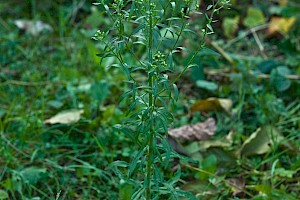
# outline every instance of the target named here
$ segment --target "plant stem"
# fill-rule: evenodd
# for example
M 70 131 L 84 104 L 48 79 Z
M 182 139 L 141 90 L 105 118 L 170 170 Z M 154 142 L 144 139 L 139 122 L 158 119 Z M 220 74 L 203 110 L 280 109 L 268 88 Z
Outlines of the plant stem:
M 146 196 L 146 200 L 150 200 L 151 198 L 151 180 L 152 170 L 152 166 L 153 148 L 154 134 L 152 131 L 150 134 L 148 146 L 149 148 L 148 154 L 147 171 L 147 178 L 146 182 L 147 180 Z
M 150 131 L 148 139 L 148 153 L 147 168 L 147 172 L 146 183 L 147 181 L 146 190 L 146 200 L 150 200 L 151 198 L 151 182 L 153 158 L 153 148 L 154 136 L 153 123 L 151 119 L 150 121 L 151 125 L 150 126 Z M 149 27 L 148 32 L 149 30 L 148 52 L 148 56 L 150 67 L 152 67 L 153 60 L 152 59 L 152 45 L 153 47 L 152 40 L 152 29 L 153 24 L 152 19 L 151 0 L 149 0 L 149 6 L 148 4 L 149 12 Z M 148 85 L 150 89 L 149 95 L 149 99 L 150 117 L 152 117 L 153 109 L 153 96 L 152 92 L 153 84 L 153 75 L 152 73 L 148 73 Z
M 151 126 L 149 135 L 148 140 L 148 153 L 147 168 L 147 172 L 146 183 L 147 181 L 146 190 L 146 200 L 150 200 L 151 198 L 151 177 L 152 173 L 153 155 L 153 148 L 154 136 L 154 132 L 152 123 L 153 123 L 151 119 Z M 152 93 L 149 93 L 149 99 L 150 115 L 152 115 L 153 109 L 153 97 Z M 152 88 L 153 86 L 153 81 L 152 76 L 149 72 L 148 79 L 149 88 Z

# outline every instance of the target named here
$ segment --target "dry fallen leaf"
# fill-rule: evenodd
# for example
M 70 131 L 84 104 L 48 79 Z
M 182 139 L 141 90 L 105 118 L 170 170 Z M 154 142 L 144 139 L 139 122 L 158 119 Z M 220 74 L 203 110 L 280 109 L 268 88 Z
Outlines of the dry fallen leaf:
M 63 111 L 48 119 L 43 122 L 46 124 L 69 124 L 74 123 L 78 121 L 79 121 L 81 114 L 85 111 L 81 110 L 70 110 L 66 111 Z
M 229 99 L 215 98 L 212 97 L 205 100 L 199 100 L 194 103 L 190 108 L 192 112 L 196 112 L 197 111 L 202 112 L 215 111 L 219 110 L 223 110 L 230 114 L 231 113 L 232 105 L 232 100 Z
M 212 140 L 201 141 L 199 142 L 201 147 L 201 149 L 217 148 L 221 147 L 222 148 L 230 147 L 231 146 L 233 142 L 233 138 L 235 133 L 234 131 L 231 131 L 227 134 L 229 135 L 224 136 L 224 137 Z
M 296 17 L 285 18 L 279 17 L 272 17 L 270 21 L 269 27 L 268 30 L 268 34 L 271 35 L 272 35 L 279 32 L 280 33 L 286 34 L 292 27 L 296 21 Z
M 284 139 L 282 135 L 280 133 L 275 127 L 270 125 L 266 125 L 258 129 L 250 135 L 248 139 L 246 139 L 239 151 L 239 156 L 247 156 L 264 154 L 271 150 L 272 146 L 274 143 L 278 143 Z
M 21 19 L 19 20 L 15 20 L 14 22 L 16 26 L 20 29 L 25 31 L 25 32 L 35 36 L 39 35 L 42 31 L 46 30 L 52 32 L 53 30 L 53 29 L 50 25 L 43 22 L 39 20 L 25 20 Z
M 170 136 L 176 139 L 178 139 L 182 141 L 193 141 L 198 140 L 198 141 L 202 140 L 206 140 L 210 138 L 215 133 L 216 129 L 217 129 L 215 120 L 212 118 L 210 118 L 205 121 L 205 122 L 192 125 L 188 125 L 173 129 L 170 129 L 168 133 Z

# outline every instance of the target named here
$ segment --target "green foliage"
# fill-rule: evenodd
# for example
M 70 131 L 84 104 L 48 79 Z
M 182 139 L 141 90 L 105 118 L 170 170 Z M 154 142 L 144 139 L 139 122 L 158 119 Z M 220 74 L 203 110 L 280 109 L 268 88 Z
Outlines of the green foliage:
M 110 4 L 103 2 L 101 4 L 112 21 L 113 26 L 111 29 L 102 31 L 99 29 L 93 38 L 105 45 L 102 51 L 98 56 L 103 60 L 112 56 L 117 59 L 118 64 L 113 63 L 111 67 L 119 67 L 123 69 L 127 76 L 127 82 L 130 89 L 123 94 L 121 99 L 128 103 L 127 119 L 124 119 L 122 125 L 115 126 L 121 131 L 126 134 L 130 132 L 131 137 L 135 143 L 139 146 L 139 150 L 128 165 L 128 179 L 134 182 L 133 174 L 137 177 L 142 175 L 142 179 L 135 184 L 136 192 L 132 195 L 132 199 L 139 199 L 143 196 L 147 199 L 157 198 L 161 195 L 170 195 L 172 199 L 177 199 L 177 195 L 185 197 L 185 193 L 175 190 L 173 186 L 178 178 L 172 181 L 172 185 L 167 185 L 160 167 L 161 163 L 165 163 L 165 169 L 169 165 L 170 157 L 174 157 L 169 145 L 165 140 L 169 125 L 173 120 L 173 116 L 170 109 L 178 98 L 178 89 L 175 83 L 180 77 L 191 65 L 196 55 L 204 48 L 205 36 L 214 32 L 211 25 L 215 13 L 219 11 L 228 2 L 222 1 L 209 5 L 206 9 L 212 11 L 210 16 L 206 15 L 206 28 L 202 30 L 200 37 L 203 38 L 199 42 L 196 51 L 192 53 L 190 59 L 175 79 L 170 81 L 168 72 L 174 72 L 173 59 L 177 53 L 183 51 L 188 53 L 190 50 L 182 46 L 182 39 L 187 32 L 195 32 L 189 29 L 187 20 L 191 14 L 201 14 L 196 12 L 197 6 L 197 1 L 172 1 L 167 3 L 152 1 L 133 1 L 132 2 L 120 1 Z M 138 55 L 138 49 L 141 45 L 144 49 L 143 56 Z M 202 86 L 210 89 L 216 89 L 213 82 L 213 85 L 207 84 Z M 146 74 L 146 81 L 136 78 L 142 74 Z M 131 61 L 126 60 L 126 54 L 129 54 Z M 137 27 L 134 29 L 129 27 Z
M 128 13 L 128 18 L 113 18 L 123 22 L 123 29 L 106 14 L 105 6 L 93 6 L 90 1 L 23 1 L 13 0 L 0 3 L 0 199 L 24 200 L 53 199 L 125 199 L 138 198 L 145 195 L 146 188 L 144 180 L 147 175 L 148 134 L 140 134 L 150 128 L 145 124 L 138 128 L 137 120 L 149 121 L 149 94 L 159 93 L 155 107 L 165 108 L 163 114 L 152 116 L 161 126 L 155 138 L 157 142 L 154 147 L 151 183 L 152 198 L 161 199 L 218 199 L 296 199 L 300 196 L 299 185 L 300 154 L 299 149 L 300 94 L 299 79 L 300 72 L 299 5 L 298 0 L 276 1 L 231 1 L 230 8 L 214 14 L 212 26 L 206 26 L 212 13 L 211 0 L 198 1 L 199 8 L 193 10 L 194 6 L 186 7 L 191 2 L 182 0 L 170 1 L 153 1 L 156 6 L 153 16 L 153 23 L 162 20 L 153 30 L 153 74 L 156 91 L 149 89 L 148 78 L 149 58 L 147 48 L 148 44 L 147 13 L 134 12 L 131 1 L 127 1 L 121 11 L 121 15 Z M 175 127 L 187 126 L 206 121 L 208 117 L 216 119 L 215 131 L 211 137 L 204 141 L 194 141 L 166 140 L 166 130 Z M 98 29 L 105 32 L 105 40 L 115 44 L 127 68 L 123 67 L 120 61 L 106 50 L 104 43 L 90 39 Z M 40 21 L 52 27 L 52 32 L 47 29 L 37 35 L 16 26 L 15 20 L 26 19 L 34 24 Z M 263 13 L 264 21 L 251 16 L 247 12 L 250 7 L 258 13 Z M 245 19 L 262 21 L 251 28 L 245 25 Z M 106 1 L 112 16 L 118 13 L 112 6 L 113 1 Z M 197 85 L 200 81 L 214 85 L 213 90 Z M 45 123 L 57 115 L 61 117 L 56 124 Z M 203 43 L 203 28 L 212 33 Z M 133 5 L 140 8 L 145 3 Z M 186 156 L 178 155 L 173 149 Z M 142 16 L 137 21 L 135 16 Z
M 252 28 L 259 25 L 263 24 L 265 22 L 265 18 L 263 12 L 259 9 L 254 8 L 250 7 L 249 9 L 248 7 L 247 15 L 246 19 L 244 21 L 244 25 L 250 28 Z

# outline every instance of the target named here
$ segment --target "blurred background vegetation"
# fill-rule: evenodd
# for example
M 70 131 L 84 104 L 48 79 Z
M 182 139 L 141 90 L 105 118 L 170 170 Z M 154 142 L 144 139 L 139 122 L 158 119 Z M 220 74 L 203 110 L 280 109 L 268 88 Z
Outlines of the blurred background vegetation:
M 111 22 L 101 7 L 91 5 L 95 1 L 86 0 L 22 1 L 16 0 L 1 1 L 0 6 L 0 199 L 125 199 L 130 199 L 132 188 L 118 179 L 117 175 L 106 168 L 114 160 L 130 160 L 136 149 L 125 135 L 112 129 L 113 125 L 121 122 L 126 110 L 126 105 L 119 105 L 119 96 L 127 89 L 123 81 L 127 76 L 120 70 L 107 67 L 116 62 L 113 58 L 105 59 L 100 65 L 100 58 L 96 56 L 103 45 L 91 39 L 96 31 L 111 26 Z M 230 9 L 224 10 L 219 13 L 213 26 L 215 33 L 207 39 L 207 50 L 200 53 L 195 62 L 195 67 L 191 68 L 178 83 L 180 91 L 180 99 L 174 110 L 175 121 L 172 128 L 203 122 L 210 116 L 217 121 L 216 130 L 211 137 L 204 141 L 171 142 L 173 149 L 181 148 L 182 152 L 195 161 L 191 164 L 174 162 L 174 166 L 181 164 L 183 173 L 180 187 L 197 195 L 202 199 L 298 199 L 300 195 L 300 156 L 299 152 L 300 142 L 300 86 L 300 3 L 296 0 L 232 0 Z M 189 54 L 182 52 L 174 59 L 179 72 Z M 180 42 L 193 51 L 196 47 L 198 38 L 194 37 L 189 40 L 185 38 Z M 190 25 L 197 30 L 203 23 L 203 19 L 190 15 Z M 199 10 L 205 13 L 210 0 L 201 1 Z M 165 171 L 172 177 L 172 168 Z M 129 54 L 124 57 L 132 61 Z M 140 49 L 141 56 L 145 53 Z

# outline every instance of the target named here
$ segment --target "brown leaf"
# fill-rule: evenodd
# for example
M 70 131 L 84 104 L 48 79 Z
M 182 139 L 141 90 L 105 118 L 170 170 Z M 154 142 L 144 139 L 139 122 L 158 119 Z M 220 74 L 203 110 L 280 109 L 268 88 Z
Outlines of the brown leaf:
M 215 120 L 212 118 L 210 118 L 205 121 L 205 122 L 192 125 L 188 125 L 184 126 L 174 129 L 169 130 L 169 135 L 174 138 L 183 141 L 206 140 L 210 138 L 215 133 L 216 129 L 217 129 Z
M 245 178 L 242 176 L 241 176 L 237 178 L 233 178 L 227 179 L 227 183 L 230 188 L 231 186 L 231 188 L 233 192 L 233 196 L 236 197 L 242 197 L 246 194 L 244 193 L 245 185 Z
M 230 99 L 214 98 L 209 98 L 205 100 L 199 100 L 194 103 L 190 108 L 192 112 L 196 112 L 197 111 L 202 112 L 215 111 L 219 110 L 223 110 L 230 114 L 231 112 L 232 106 L 232 102 Z

